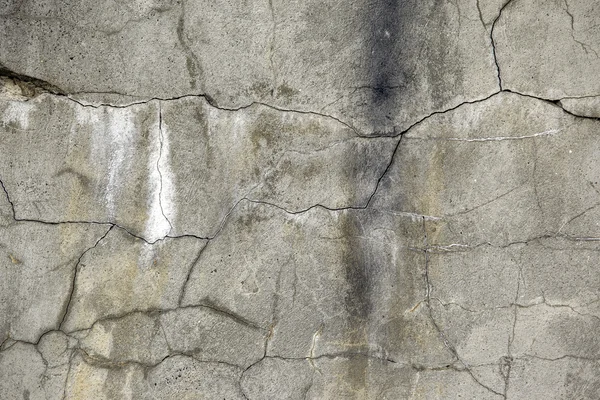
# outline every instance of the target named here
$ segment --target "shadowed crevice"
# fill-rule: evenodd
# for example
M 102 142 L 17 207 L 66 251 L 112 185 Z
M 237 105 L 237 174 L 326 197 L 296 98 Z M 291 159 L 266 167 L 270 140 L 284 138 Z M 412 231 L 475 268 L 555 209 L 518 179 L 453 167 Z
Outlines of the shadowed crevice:
M 52 84 L 40 79 L 15 72 L 0 64 L 0 77 L 11 79 L 14 84 L 20 88 L 23 96 L 30 98 L 32 98 L 42 93 L 49 93 L 61 95 L 66 95 L 66 92 L 60 88 Z

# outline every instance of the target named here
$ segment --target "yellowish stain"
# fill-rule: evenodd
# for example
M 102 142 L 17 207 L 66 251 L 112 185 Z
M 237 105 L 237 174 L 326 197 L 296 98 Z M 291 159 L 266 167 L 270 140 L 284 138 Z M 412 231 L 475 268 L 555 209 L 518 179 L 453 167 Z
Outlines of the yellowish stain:
M 444 150 L 438 146 L 435 146 L 431 159 L 429 160 L 426 178 L 426 187 L 430 189 L 426 191 L 426 195 L 422 196 L 422 208 L 424 212 L 430 215 L 438 215 L 442 210 L 440 202 L 440 195 L 443 191 L 444 187 L 444 162 L 445 157 Z

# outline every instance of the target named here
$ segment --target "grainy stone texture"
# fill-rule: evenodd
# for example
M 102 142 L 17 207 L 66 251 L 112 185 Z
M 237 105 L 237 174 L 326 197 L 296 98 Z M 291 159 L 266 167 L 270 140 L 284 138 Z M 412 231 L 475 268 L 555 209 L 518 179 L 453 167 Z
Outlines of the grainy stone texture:
M 600 273 L 600 80 L 600 7 L 594 2 L 579 0 L 294 1 L 264 0 L 248 2 L 190 0 L 0 1 L 0 398 L 12 399 L 562 399 L 600 399 Z

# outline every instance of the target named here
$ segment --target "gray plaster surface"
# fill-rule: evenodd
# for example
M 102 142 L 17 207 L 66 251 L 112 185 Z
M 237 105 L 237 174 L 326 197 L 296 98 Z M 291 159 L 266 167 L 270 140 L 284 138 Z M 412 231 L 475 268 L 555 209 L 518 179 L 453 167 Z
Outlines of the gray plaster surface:
M 50 1 L 0 1 L 0 399 L 232 399 L 250 400 L 273 399 L 600 399 L 600 137 L 600 4 L 582 0 L 502 0 L 230 1 L 220 0 Z

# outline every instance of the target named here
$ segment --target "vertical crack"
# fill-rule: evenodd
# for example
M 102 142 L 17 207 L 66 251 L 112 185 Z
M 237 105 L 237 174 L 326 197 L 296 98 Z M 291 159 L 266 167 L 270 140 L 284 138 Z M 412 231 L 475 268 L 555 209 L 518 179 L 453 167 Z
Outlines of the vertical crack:
M 264 353 L 263 358 L 267 356 L 268 352 L 269 343 L 271 339 L 275 332 L 275 329 L 278 323 L 278 312 L 280 296 L 281 279 L 282 271 L 283 267 L 280 267 L 278 275 L 276 282 L 275 292 L 273 294 L 273 298 L 271 306 L 271 311 L 272 317 L 268 333 L 265 338 L 264 349 Z
M 487 26 L 484 20 L 484 19 L 480 4 L 480 0 L 476 0 L 476 6 L 478 11 L 478 15 L 481 22 L 485 30 L 487 31 Z
M 537 176 L 538 153 L 538 149 L 535 137 L 532 141 L 532 144 L 534 152 L 532 176 L 532 184 L 537 205 L 539 209 L 542 214 L 544 213 L 544 209 L 543 209 L 538 191 Z
M 189 269 L 185 280 L 181 288 L 181 291 L 178 299 L 178 303 L 177 303 L 179 307 L 182 307 L 183 300 L 185 296 L 187 286 L 190 280 L 192 274 L 203 253 L 209 245 L 210 241 L 210 239 L 208 239 L 204 246 L 200 250 L 197 257 L 196 258 L 192 263 L 192 264 Z
M 314 377 L 314 371 L 317 371 L 322 374 L 322 373 L 318 367 L 314 364 L 315 359 L 316 359 L 315 355 L 315 351 L 316 343 L 318 339 L 321 335 L 324 327 L 324 323 L 321 323 L 317 331 L 313 334 L 310 351 L 309 352 L 309 356 L 308 360 L 313 370 L 313 379 Z
M 160 100 L 159 103 L 159 138 L 159 154 L 157 162 L 157 171 L 159 175 L 159 207 L 163 216 L 168 223 L 170 228 L 166 236 L 170 235 L 173 230 L 173 226 L 171 222 L 164 212 L 162 201 L 163 185 L 163 178 L 162 173 L 160 169 L 160 164 L 162 156 L 164 137 L 163 139 L 162 120 L 162 105 Z
M 422 223 L 424 235 L 424 246 L 425 266 L 425 270 L 426 292 L 426 300 L 431 314 L 430 302 L 431 298 L 430 293 L 431 295 L 431 286 L 429 276 L 429 248 L 428 237 L 426 227 L 426 219 L 424 215 L 422 218 Z
M 512 328 L 507 345 L 507 356 L 500 358 L 500 372 L 504 380 L 504 399 L 507 399 L 508 395 L 510 377 L 513 363 L 514 363 L 514 358 L 512 354 L 512 347 L 515 337 L 515 333 L 518 315 L 518 303 L 520 292 L 521 282 L 523 279 L 522 257 L 519 257 L 519 270 L 517 278 L 517 286 L 513 303 L 513 311 L 514 315 Z
M 494 394 L 505 398 L 505 395 L 495 390 L 481 382 L 473 373 L 469 365 L 460 358 L 456 349 L 450 342 L 439 325 L 434 319 L 431 304 L 431 285 L 429 277 L 429 252 L 430 250 L 426 226 L 426 219 L 423 215 L 422 219 L 422 223 L 424 234 L 424 244 L 425 266 L 426 299 L 426 303 L 429 317 L 438 334 L 443 341 L 444 345 L 453 356 L 457 362 L 461 364 L 464 369 L 476 383 L 485 389 Z
M 381 183 L 384 177 L 387 175 L 393 164 L 404 135 L 402 133 L 391 155 L 390 160 L 385 169 L 381 175 L 378 179 L 376 185 L 367 202 L 364 207 L 357 207 L 360 209 L 364 209 L 368 208 L 371 202 L 379 189 Z
M 90 251 L 98 246 L 101 241 L 108 235 L 115 226 L 116 225 L 111 225 L 103 235 L 96 241 L 94 245 L 88 248 L 81 254 L 76 263 L 75 268 L 73 274 L 69 296 L 61 316 L 60 319 L 57 330 L 63 331 L 63 326 L 70 309 L 76 285 L 76 281 L 80 267 L 82 258 Z
M 590 50 L 595 54 L 596 58 L 600 58 L 597 52 L 590 46 L 580 41 L 575 38 L 575 27 L 574 29 L 575 20 L 574 15 L 570 12 L 568 0 L 564 0 L 565 10 L 570 19 L 571 32 L 571 36 L 572 40 L 579 44 L 584 51 L 586 55 L 589 54 L 589 50 Z
M 304 400 L 306 400 L 310 391 L 314 384 L 315 373 L 315 369 L 313 369 L 310 382 L 304 390 L 304 392 L 302 398 Z
M 498 15 L 493 22 L 490 34 L 491 41 L 494 61 L 497 71 L 497 75 L 500 91 L 502 91 L 503 87 L 501 75 L 501 70 L 498 61 L 496 45 L 494 38 L 494 32 L 496 24 L 502 15 L 503 11 L 513 0 L 507 0 L 501 8 Z
M 5 196 L 7 200 L 10 205 L 12 212 L 12 216 L 15 221 L 19 221 L 18 220 L 16 216 L 16 213 L 14 204 L 11 199 L 9 194 L 3 181 L 0 178 L 0 185 L 2 188 L 5 194 Z
M 76 352 L 73 350 L 70 355 L 69 357 L 68 368 L 66 374 L 65 383 L 64 381 L 63 395 L 62 400 L 66 400 L 67 398 L 67 388 L 69 383 L 69 379 L 71 374 L 73 359 L 75 356 Z

